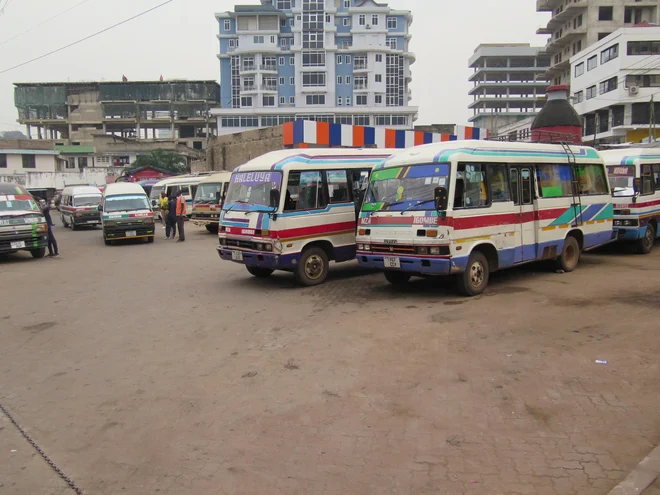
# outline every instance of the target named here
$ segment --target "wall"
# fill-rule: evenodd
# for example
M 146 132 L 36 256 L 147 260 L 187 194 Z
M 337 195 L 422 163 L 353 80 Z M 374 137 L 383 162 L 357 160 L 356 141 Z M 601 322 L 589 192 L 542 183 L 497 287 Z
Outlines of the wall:
M 50 172 L 54 172 L 56 169 L 56 155 L 35 155 L 35 169 L 23 169 L 22 155 L 18 154 L 7 154 L 7 168 L 0 169 L 0 173 L 15 174 L 21 174 L 29 171 Z M 1 148 L 0 153 L 2 153 Z
M 21 140 L 13 139 L 0 139 L 0 150 L 5 149 L 15 149 L 42 150 L 46 150 L 50 151 L 54 150 L 57 141 L 53 140 L 39 140 L 19 139 Z
M 95 184 L 98 186 L 106 185 L 108 176 L 115 177 L 119 176 L 121 169 L 111 168 L 97 169 L 85 169 L 74 172 L 30 172 L 18 174 L 8 174 L 4 175 L 0 174 L 0 182 L 14 182 L 25 186 L 28 188 L 50 188 L 63 189 L 66 185 L 77 184 Z
M 216 137 L 210 140 L 207 150 L 207 156 L 205 168 L 200 164 L 195 165 L 196 171 L 213 171 L 232 170 L 250 160 L 271 151 L 283 149 L 283 130 L 282 126 L 273 127 Z

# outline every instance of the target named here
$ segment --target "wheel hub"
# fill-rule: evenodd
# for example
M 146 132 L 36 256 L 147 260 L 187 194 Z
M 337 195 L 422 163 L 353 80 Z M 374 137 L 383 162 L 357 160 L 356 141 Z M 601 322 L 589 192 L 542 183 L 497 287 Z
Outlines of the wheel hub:
M 476 262 L 472 264 L 470 271 L 470 281 L 473 287 L 479 287 L 483 283 L 484 279 L 484 274 L 485 272 L 483 264 L 480 262 Z
M 324 265 L 323 261 L 320 256 L 314 255 L 308 257 L 305 263 L 305 272 L 307 276 L 311 279 L 315 280 L 319 278 L 322 274 L 324 269 Z

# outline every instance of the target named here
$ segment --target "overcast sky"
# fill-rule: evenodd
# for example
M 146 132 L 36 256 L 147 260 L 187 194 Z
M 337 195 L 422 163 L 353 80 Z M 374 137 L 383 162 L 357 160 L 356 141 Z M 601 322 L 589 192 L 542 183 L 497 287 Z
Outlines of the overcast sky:
M 131 80 L 158 80 L 162 74 L 166 78 L 219 80 L 218 42 L 216 36 L 219 29 L 213 13 L 234 9 L 232 0 L 174 0 L 162 8 L 66 50 L 25 66 L 0 75 L 0 131 L 22 129 L 16 122 L 17 114 L 13 101 L 13 82 L 30 82 L 120 80 L 123 73 Z M 536 36 L 535 31 L 547 21 L 548 16 L 536 13 L 534 0 L 389 0 L 391 8 L 413 10 L 411 50 L 416 53 L 417 61 L 412 67 L 412 104 L 420 107 L 418 124 L 445 123 L 467 124 L 470 104 L 467 61 L 478 44 L 500 42 L 528 42 L 538 46 L 544 44 L 544 37 Z M 84 0 L 0 0 L 0 7 L 7 5 L 0 17 L 0 71 L 16 65 L 78 40 L 159 4 L 165 0 L 88 0 L 64 15 L 34 29 L 40 23 L 78 4 Z M 258 4 L 258 0 L 242 0 L 241 4 Z M 32 31 L 12 41 L 8 40 L 31 29 Z

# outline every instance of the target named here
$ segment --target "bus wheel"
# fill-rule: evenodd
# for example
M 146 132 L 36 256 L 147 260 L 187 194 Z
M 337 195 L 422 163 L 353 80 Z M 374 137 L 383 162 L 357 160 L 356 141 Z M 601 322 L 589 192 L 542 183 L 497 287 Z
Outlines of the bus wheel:
M 64 215 L 61 215 L 61 219 L 63 227 L 68 227 L 68 225 L 65 220 Z
M 308 286 L 313 286 L 322 284 L 326 280 L 328 273 L 328 257 L 324 250 L 318 247 L 311 247 L 303 251 L 298 265 L 295 272 L 296 278 L 301 285 Z
M 653 250 L 656 234 L 653 224 L 649 223 L 647 226 L 645 234 L 643 238 L 637 241 L 637 250 L 639 254 L 648 254 Z
M 205 226 L 205 227 L 208 232 L 212 234 L 218 234 L 218 225 L 212 224 L 208 225 Z
M 70 225 L 71 230 L 74 231 L 75 231 L 77 227 L 76 226 L 72 218 Z
M 270 276 L 275 271 L 270 269 L 257 267 L 247 266 L 246 267 L 247 271 L 252 275 L 258 278 L 266 278 Z
M 472 297 L 481 294 L 485 289 L 488 284 L 490 272 L 488 261 L 484 254 L 479 251 L 474 251 L 470 257 L 468 263 L 464 272 L 458 276 L 457 280 L 459 292 L 464 295 Z
M 391 284 L 397 286 L 401 286 L 406 284 L 412 276 L 403 272 L 393 271 L 385 271 L 384 274 L 386 280 Z
M 40 259 L 44 257 L 46 253 L 46 248 L 37 248 L 39 249 L 34 249 L 30 251 L 31 254 L 33 258 Z
M 556 262 L 556 267 L 566 272 L 572 272 L 578 265 L 580 258 L 580 249 L 579 244 L 576 238 L 572 236 L 568 236 L 565 240 L 563 250 Z

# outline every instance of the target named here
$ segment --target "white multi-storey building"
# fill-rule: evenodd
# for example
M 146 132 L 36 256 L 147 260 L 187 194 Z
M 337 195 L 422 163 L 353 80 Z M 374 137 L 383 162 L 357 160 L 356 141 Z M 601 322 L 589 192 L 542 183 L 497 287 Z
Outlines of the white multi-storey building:
M 550 12 L 552 16 L 546 27 L 539 29 L 536 33 L 550 35 L 545 50 L 551 57 L 547 78 L 554 85 L 567 85 L 571 84 L 570 58 L 622 27 L 629 27 L 645 22 L 657 25 L 659 18 L 658 0 L 536 0 L 536 9 L 540 12 Z
M 652 119 L 652 110 L 654 106 L 656 122 L 660 119 L 660 103 L 652 103 L 653 99 L 660 100 L 660 27 L 621 28 L 570 59 L 573 80 L 571 88 L 575 110 L 584 118 L 584 141 L 602 143 L 640 142 L 644 137 L 648 137 Z
M 409 105 L 411 75 L 410 66 L 416 59 L 409 49 L 412 14 L 408 11 L 398 11 L 372 0 L 261 0 L 261 5 L 236 6 L 234 11 L 216 14 L 219 25 L 221 89 L 221 106 L 210 113 L 217 118 L 219 135 L 275 125 L 300 119 L 347 124 L 412 129 L 418 109 Z

